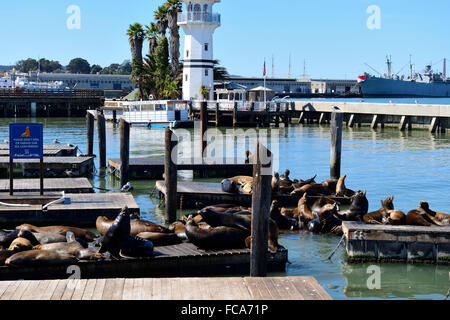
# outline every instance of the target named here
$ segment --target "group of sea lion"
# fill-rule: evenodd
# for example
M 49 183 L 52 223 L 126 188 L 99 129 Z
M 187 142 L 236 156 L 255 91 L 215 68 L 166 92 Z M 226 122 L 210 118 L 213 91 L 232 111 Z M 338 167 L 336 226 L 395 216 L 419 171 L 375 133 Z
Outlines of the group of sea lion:
M 353 190 L 346 188 L 345 183 L 346 175 L 337 180 L 330 179 L 319 183 L 316 182 L 317 175 L 312 178 L 306 180 L 290 179 L 290 171 L 286 169 L 285 173 L 280 176 L 278 172 L 274 172 L 272 177 L 271 186 L 273 194 L 289 194 L 295 197 L 301 197 L 306 193 L 310 196 L 322 196 L 351 197 L 356 193 Z M 224 179 L 221 183 L 223 191 L 229 193 L 252 194 L 253 186 L 253 178 L 249 176 L 237 176 L 232 178 Z
M 418 209 L 411 210 L 406 214 L 399 210 L 395 210 L 393 202 L 395 196 L 391 196 L 380 202 L 382 207 L 378 210 L 364 215 L 363 219 L 365 223 L 370 224 L 399 225 L 426 226 L 446 226 L 450 225 L 450 215 L 445 213 L 437 212 L 430 209 L 429 203 L 425 201 L 421 201 Z

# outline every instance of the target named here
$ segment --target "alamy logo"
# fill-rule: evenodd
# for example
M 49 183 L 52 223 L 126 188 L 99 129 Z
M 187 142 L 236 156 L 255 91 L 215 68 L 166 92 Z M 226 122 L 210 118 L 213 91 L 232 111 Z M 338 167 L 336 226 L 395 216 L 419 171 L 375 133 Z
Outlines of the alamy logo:
M 66 25 L 69 30 L 77 30 L 81 29 L 81 11 L 79 6 L 75 5 L 71 5 L 67 8 L 66 13 L 71 15 L 66 19 Z
M 375 5 L 372 5 L 367 8 L 366 13 L 370 15 L 368 19 L 367 20 L 367 28 L 370 30 L 380 30 L 381 28 L 381 10 L 379 6 Z
M 80 285 L 81 274 L 81 270 L 79 266 L 75 265 L 72 265 L 68 267 L 66 273 L 71 275 L 67 278 L 69 279 L 66 286 L 67 286 L 68 289 L 73 290 L 78 289 Z
M 372 265 L 367 268 L 367 274 L 371 274 L 367 280 L 366 284 L 368 289 L 371 290 L 380 290 L 381 288 L 381 268 L 378 266 Z

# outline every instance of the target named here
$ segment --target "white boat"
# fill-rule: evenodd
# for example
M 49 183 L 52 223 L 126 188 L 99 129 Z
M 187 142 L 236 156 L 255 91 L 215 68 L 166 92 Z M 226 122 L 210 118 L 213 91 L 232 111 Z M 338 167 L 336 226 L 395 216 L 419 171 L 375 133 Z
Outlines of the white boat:
M 103 109 L 106 120 L 113 120 L 113 111 L 116 110 L 116 118 L 119 119 L 123 118 L 125 120 L 132 126 L 144 126 L 152 128 L 165 127 L 169 126 L 171 128 L 188 127 L 192 127 L 194 122 L 189 119 L 189 101 L 117 101 L 107 100 Z

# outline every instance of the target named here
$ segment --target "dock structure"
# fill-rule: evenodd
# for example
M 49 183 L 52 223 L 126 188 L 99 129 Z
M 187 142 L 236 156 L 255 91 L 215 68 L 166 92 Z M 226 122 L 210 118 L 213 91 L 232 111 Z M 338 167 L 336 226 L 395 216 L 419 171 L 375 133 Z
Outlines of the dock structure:
M 5 203 L 0 205 L 0 224 L 4 227 L 13 227 L 25 223 L 41 225 L 51 224 L 52 225 L 58 224 L 90 227 L 94 226 L 98 216 L 105 216 L 110 219 L 115 219 L 121 211 L 123 207 L 127 206 L 130 214 L 134 213 L 139 214 L 140 210 L 132 195 L 128 193 L 66 193 L 65 196 L 67 204 L 63 203 L 54 204 L 44 209 L 45 205 L 62 197 L 61 193 L 52 193 L 48 192 L 41 196 L 37 193 L 31 193 L 17 192 L 12 196 L 7 193 L 0 193 L 0 202 Z M 5 205 L 6 204 L 26 204 L 30 205 L 26 207 L 17 207 Z
M 194 300 L 209 301 L 216 300 L 237 301 L 260 300 L 332 300 L 328 293 L 320 285 L 314 277 L 273 277 L 267 278 L 230 277 L 226 278 L 138 278 L 90 279 L 70 280 L 66 279 L 33 281 L 0 281 L 0 300 L 126 300 L 181 300 L 190 301 Z
M 95 193 L 92 185 L 87 178 L 48 178 L 44 180 L 44 192 L 61 192 L 63 191 L 67 193 Z M 40 191 L 40 179 L 14 179 L 14 192 L 31 193 Z M 10 185 L 10 181 L 7 179 L 2 179 L 0 182 L 0 192 L 9 192 Z
M 158 277 L 195 276 L 245 274 L 249 274 L 250 256 L 250 249 L 210 250 L 201 250 L 191 243 L 186 242 L 181 244 L 154 248 L 155 256 L 150 258 L 92 261 L 80 261 L 76 264 L 80 269 L 82 277 L 88 279 L 124 277 L 128 278 L 143 277 Z M 25 279 L 26 280 L 59 279 L 67 278 L 67 265 L 48 266 L 11 268 L 6 266 L 0 267 L 0 279 L 9 280 Z M 284 272 L 288 258 L 288 253 L 286 249 L 279 249 L 275 254 L 267 252 L 268 270 L 275 272 Z
M 207 107 L 207 119 L 209 125 L 222 126 L 245 127 L 268 127 L 274 124 L 277 128 L 282 122 L 286 127 L 290 123 L 291 117 L 291 102 L 268 102 L 264 104 L 264 102 L 255 102 L 249 101 L 241 102 L 208 102 Z M 191 108 L 191 120 L 200 120 L 201 109 L 200 104 L 193 102 Z
M 23 91 L 15 90 L 0 90 L 0 117 L 6 118 L 13 117 L 46 117 L 77 116 L 82 117 L 86 114 L 86 110 L 94 109 L 103 106 L 104 102 L 104 90 L 49 89 L 47 90 L 42 90 Z
M 182 207 L 184 209 L 192 209 L 196 208 L 196 203 L 200 202 L 206 205 L 213 205 L 225 203 L 236 204 L 250 207 L 252 202 L 252 194 L 241 194 L 227 193 L 223 191 L 220 183 L 194 182 L 182 182 L 178 182 L 177 191 L 177 195 L 178 207 Z M 291 207 L 296 207 L 300 198 L 299 196 L 295 197 L 288 194 L 272 194 L 272 200 L 278 200 L 282 206 Z M 161 198 L 165 196 L 166 190 L 164 181 L 156 181 L 156 189 Z M 351 201 L 350 198 L 334 197 L 329 197 L 343 205 L 349 205 Z M 320 197 L 312 196 L 308 198 L 311 204 Z
M 44 157 L 44 173 L 46 177 L 66 177 L 70 175 L 72 177 L 78 177 L 85 176 L 93 172 L 94 168 L 94 157 Z M 20 175 L 24 177 L 39 177 L 40 159 L 17 159 L 13 161 L 13 166 L 16 176 L 18 173 L 18 169 L 20 169 Z M 7 170 L 8 172 L 10 161 L 9 157 L 0 157 L 0 175 L 6 176 Z
M 55 144 L 53 145 L 44 145 L 43 147 L 43 151 L 44 157 L 76 157 L 78 148 L 76 145 L 65 145 Z M 0 157 L 10 156 L 9 155 L 9 145 L 7 144 L 0 144 Z
M 253 165 L 245 162 L 245 159 L 222 159 L 219 161 L 216 159 L 179 159 L 177 163 L 177 169 L 180 170 L 194 171 L 194 177 L 212 178 L 233 176 L 240 175 L 252 175 Z M 146 179 L 154 180 L 158 179 L 162 179 L 164 171 L 164 158 L 131 158 L 129 162 L 128 178 L 133 180 Z M 120 168 L 121 162 L 119 158 L 108 159 L 108 169 L 118 177 L 120 177 Z
M 330 123 L 331 119 L 331 114 L 335 111 L 334 107 L 337 107 L 344 115 L 344 120 L 348 127 L 360 126 L 364 124 L 370 125 L 372 129 L 383 128 L 386 126 L 396 126 L 402 131 L 417 128 L 427 128 L 432 133 L 446 133 L 450 132 L 450 105 L 405 104 L 383 103 L 349 102 L 300 101 L 295 101 L 292 113 L 292 118 L 298 118 L 298 123 L 305 124 L 311 124 L 315 123 L 319 124 Z
M 450 226 L 442 227 L 402 226 L 372 225 L 354 222 L 343 222 L 343 229 L 346 240 L 346 249 L 349 262 L 368 262 L 372 261 L 391 262 L 424 263 L 450 265 Z

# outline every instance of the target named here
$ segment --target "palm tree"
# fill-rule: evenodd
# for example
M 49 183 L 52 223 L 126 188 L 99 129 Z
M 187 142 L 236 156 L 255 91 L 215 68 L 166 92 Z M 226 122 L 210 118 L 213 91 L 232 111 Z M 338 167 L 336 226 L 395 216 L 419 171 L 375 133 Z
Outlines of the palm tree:
M 148 26 L 146 26 L 146 31 L 145 29 L 146 36 L 145 34 L 145 39 L 149 41 L 149 56 L 153 55 L 155 48 L 156 48 L 159 37 L 158 36 L 159 34 L 157 25 L 153 22 Z
M 127 34 L 130 45 L 132 58 L 132 76 L 138 86 L 141 98 L 143 98 L 142 80 L 143 66 L 143 61 L 142 52 L 143 42 L 145 37 L 145 33 L 141 24 L 135 23 L 129 27 L 126 34 Z
M 177 76 L 179 69 L 180 47 L 180 41 L 179 28 L 177 24 L 178 20 L 178 14 L 182 9 L 182 4 L 180 0 L 167 0 L 165 5 L 167 9 L 167 18 L 170 36 L 170 40 L 169 45 L 170 50 L 171 72 L 172 78 L 175 78 Z
M 154 19 L 155 19 L 158 30 L 158 31 L 161 35 L 165 35 L 168 27 L 167 14 L 168 13 L 167 9 L 167 5 L 162 5 L 158 7 L 158 8 L 154 13 Z

